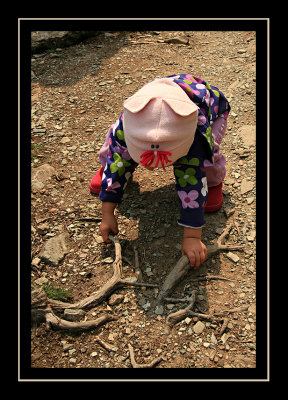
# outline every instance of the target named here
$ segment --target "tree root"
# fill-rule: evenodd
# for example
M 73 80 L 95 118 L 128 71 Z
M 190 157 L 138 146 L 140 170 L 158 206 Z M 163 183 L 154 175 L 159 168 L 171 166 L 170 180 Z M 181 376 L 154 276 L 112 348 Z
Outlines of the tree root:
M 152 368 L 157 365 L 157 364 L 163 360 L 163 359 L 161 356 L 157 358 L 156 358 L 151 362 L 147 364 L 139 364 L 135 361 L 135 357 L 133 347 L 130 345 L 132 344 L 128 344 L 129 351 L 130 355 L 130 360 L 133 368 Z
M 104 315 L 94 320 L 77 322 L 71 322 L 60 318 L 55 315 L 52 311 L 48 311 L 45 316 L 46 322 L 46 328 L 49 329 L 51 325 L 54 329 L 80 331 L 94 329 L 109 322 L 118 319 L 111 315 Z
M 115 248 L 115 260 L 113 264 L 113 276 L 95 293 L 75 303 L 68 303 L 55 300 L 49 299 L 43 289 L 39 289 L 32 291 L 31 300 L 31 310 L 32 322 L 46 322 L 47 330 L 51 327 L 58 329 L 64 329 L 77 331 L 82 330 L 94 329 L 112 320 L 117 320 L 117 317 L 109 315 L 102 316 L 95 320 L 76 322 L 71 322 L 60 318 L 53 313 L 53 310 L 58 311 L 62 311 L 65 309 L 89 309 L 98 305 L 111 295 L 116 289 L 127 286 L 154 287 L 158 287 L 158 285 L 135 282 L 130 282 L 127 280 L 121 278 L 122 270 L 122 259 L 120 241 L 111 235 L 108 237 L 114 242 Z
M 159 292 L 157 299 L 157 303 L 159 304 L 163 303 L 166 297 L 171 293 L 184 277 L 191 269 L 190 263 L 188 257 L 184 254 L 178 261 L 172 269 L 166 278 Z M 224 239 L 227 237 L 233 225 L 233 222 L 227 226 L 219 237 L 216 243 L 212 245 L 207 245 L 207 259 L 213 256 L 221 251 L 234 250 L 243 250 L 243 246 L 235 245 L 227 245 L 223 244 Z M 220 277 L 217 279 L 221 279 Z
M 209 320 L 213 322 L 222 322 L 222 326 L 218 335 L 222 335 L 226 329 L 229 321 L 228 318 L 221 318 L 221 316 L 230 314 L 236 312 L 240 312 L 247 311 L 250 305 L 246 305 L 241 307 L 228 310 L 224 310 L 220 312 L 212 314 L 198 313 L 192 311 L 195 301 L 196 291 L 192 299 L 191 295 L 191 303 L 187 307 L 169 315 L 166 320 L 166 324 L 165 333 L 168 334 L 170 333 L 173 326 L 187 317 L 196 317 L 199 319 Z

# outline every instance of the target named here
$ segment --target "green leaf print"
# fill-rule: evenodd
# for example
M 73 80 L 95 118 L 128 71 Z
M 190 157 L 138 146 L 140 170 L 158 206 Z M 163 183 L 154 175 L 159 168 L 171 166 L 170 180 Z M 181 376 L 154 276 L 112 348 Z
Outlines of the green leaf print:
M 194 168 L 189 168 L 185 170 L 185 172 L 178 169 L 175 169 L 175 176 L 178 177 L 178 182 L 181 187 L 185 187 L 188 183 L 191 185 L 196 185 L 198 181 L 194 175 L 195 175 L 196 171 Z
M 188 165 L 199 166 L 199 159 L 197 158 L 192 158 L 189 160 L 188 161 L 187 157 L 183 157 L 178 160 L 178 162 L 181 164 Z

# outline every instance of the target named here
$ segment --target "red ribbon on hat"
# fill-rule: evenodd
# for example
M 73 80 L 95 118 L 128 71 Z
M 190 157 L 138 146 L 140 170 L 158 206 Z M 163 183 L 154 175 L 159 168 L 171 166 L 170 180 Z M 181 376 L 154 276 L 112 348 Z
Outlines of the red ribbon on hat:
M 173 161 L 169 160 L 167 156 L 172 156 L 172 153 L 165 151 L 158 151 L 148 150 L 139 157 L 144 159 L 140 161 L 143 166 L 146 167 L 150 167 L 153 163 L 155 159 L 156 155 L 157 156 L 156 161 L 154 168 L 158 168 L 157 167 L 160 161 L 163 169 L 165 171 L 165 167 L 164 163 L 172 162 Z

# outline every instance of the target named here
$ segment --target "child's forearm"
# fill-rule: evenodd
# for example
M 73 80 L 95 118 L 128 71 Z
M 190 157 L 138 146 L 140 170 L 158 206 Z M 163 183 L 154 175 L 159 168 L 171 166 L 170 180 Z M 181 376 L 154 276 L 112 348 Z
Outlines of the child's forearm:
M 184 227 L 183 238 L 197 238 L 201 240 L 202 232 L 202 228 L 192 228 Z
M 117 205 L 117 203 L 107 202 L 102 202 L 102 216 L 109 215 L 114 215 L 114 211 Z

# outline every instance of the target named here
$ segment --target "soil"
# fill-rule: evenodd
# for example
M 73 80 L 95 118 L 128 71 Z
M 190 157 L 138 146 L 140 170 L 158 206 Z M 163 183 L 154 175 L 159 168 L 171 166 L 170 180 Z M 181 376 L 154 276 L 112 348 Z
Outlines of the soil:
M 32 56 L 32 156 L 31 171 L 46 163 L 57 171 L 43 182 L 43 186 L 33 188 L 31 196 L 32 211 L 31 268 L 32 289 L 51 284 L 70 291 L 73 303 L 92 294 L 112 276 L 112 260 L 115 254 L 113 244 L 105 245 L 100 237 L 101 203 L 99 199 L 90 195 L 89 183 L 99 168 L 98 153 L 110 125 L 117 120 L 122 111 L 123 101 L 146 83 L 156 78 L 179 73 L 191 73 L 218 87 L 230 101 L 231 109 L 227 131 L 221 146 L 227 161 L 227 171 L 223 186 L 224 202 L 220 211 L 206 215 L 202 239 L 205 244 L 214 242 L 227 224 L 234 222 L 226 243 L 244 245 L 244 251 L 233 251 L 234 260 L 224 252 L 208 260 L 196 271 L 192 271 L 175 290 L 172 297 L 185 297 L 190 295 L 193 289 L 197 289 L 196 311 L 211 314 L 248 305 L 248 311 L 229 313 L 227 329 L 220 335 L 221 324 L 190 317 L 175 325 L 170 334 L 165 334 L 165 320 L 170 313 L 181 308 L 181 304 L 165 304 L 159 314 L 155 312 L 156 288 L 122 288 L 115 292 L 124 296 L 119 304 L 109 305 L 108 301 L 84 313 L 88 321 L 106 313 L 119 317 L 96 330 L 74 333 L 68 331 L 46 330 L 45 323 L 31 327 L 31 367 L 36 368 L 132 368 L 128 345 L 132 345 L 137 363 L 148 363 L 161 355 L 163 360 L 153 368 L 256 368 L 256 286 L 255 249 L 256 241 L 255 136 L 255 113 L 256 57 L 255 32 L 241 31 L 147 31 L 142 32 L 104 32 L 100 35 L 64 49 L 57 49 Z M 177 225 L 179 205 L 174 185 L 173 169 L 149 171 L 139 167 L 127 187 L 122 204 L 116 210 L 119 226 L 119 237 L 124 258 L 123 277 L 136 277 L 134 252 L 136 246 L 143 275 L 143 281 L 160 284 L 181 255 L 182 227 Z M 56 267 L 38 258 L 45 242 L 63 232 L 69 233 L 69 251 Z M 231 279 L 191 282 L 198 275 L 216 275 Z M 100 344 L 96 335 L 114 349 L 110 352 Z

